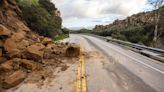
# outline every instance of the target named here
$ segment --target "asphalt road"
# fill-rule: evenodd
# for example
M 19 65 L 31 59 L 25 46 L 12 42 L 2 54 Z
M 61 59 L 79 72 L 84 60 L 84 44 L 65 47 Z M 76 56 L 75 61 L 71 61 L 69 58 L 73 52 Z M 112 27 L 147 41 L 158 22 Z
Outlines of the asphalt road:
M 87 60 L 93 62 L 87 62 L 86 60 L 86 72 L 88 76 L 87 77 L 87 84 L 88 92 L 164 92 L 164 64 L 157 61 L 144 56 L 127 49 L 102 40 L 98 38 L 93 37 L 84 35 L 79 35 L 71 34 L 70 37 L 70 42 L 79 42 L 80 44 L 80 40 L 83 39 L 84 41 L 85 50 L 89 52 L 90 51 L 92 51 L 92 47 L 96 48 L 97 50 L 103 54 L 107 58 L 104 64 L 102 64 L 99 62 L 94 62 L 92 61 L 97 61 L 97 59 Z

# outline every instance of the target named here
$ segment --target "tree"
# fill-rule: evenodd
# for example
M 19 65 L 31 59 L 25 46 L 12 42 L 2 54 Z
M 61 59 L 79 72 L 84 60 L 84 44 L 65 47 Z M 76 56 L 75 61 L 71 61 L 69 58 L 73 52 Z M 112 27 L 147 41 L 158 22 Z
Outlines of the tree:
M 56 9 L 57 11 L 57 9 L 53 3 L 52 4 L 51 0 L 39 0 L 39 3 L 51 14 L 53 14 Z
M 153 5 L 153 6 L 156 10 L 155 9 L 154 20 L 155 27 L 154 32 L 153 45 L 155 47 L 157 47 L 158 31 L 158 27 L 160 16 L 160 6 L 161 8 L 164 2 L 164 0 L 149 0 L 150 4 Z
M 59 35 L 62 34 L 61 26 L 62 24 L 62 20 L 60 16 L 56 16 L 54 15 L 54 11 L 58 10 L 56 9 L 54 4 L 49 0 L 17 0 L 17 2 L 22 11 L 24 20 L 25 20 L 29 27 L 34 31 L 43 36 L 52 37 L 52 39 L 55 35 Z

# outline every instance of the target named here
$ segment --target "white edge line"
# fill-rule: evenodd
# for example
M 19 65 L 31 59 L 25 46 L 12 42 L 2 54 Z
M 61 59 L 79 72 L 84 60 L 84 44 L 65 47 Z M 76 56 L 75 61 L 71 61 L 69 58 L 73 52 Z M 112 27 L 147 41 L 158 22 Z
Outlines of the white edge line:
M 104 45 L 122 54 L 136 61 L 137 62 L 142 64 L 150 68 L 155 70 L 156 71 L 161 72 L 159 73 L 164 74 L 164 71 L 162 71 L 150 65 L 140 61 L 141 60 L 137 60 L 137 59 L 130 56 L 122 52 L 120 52 L 120 51 L 113 48 L 103 43 Z

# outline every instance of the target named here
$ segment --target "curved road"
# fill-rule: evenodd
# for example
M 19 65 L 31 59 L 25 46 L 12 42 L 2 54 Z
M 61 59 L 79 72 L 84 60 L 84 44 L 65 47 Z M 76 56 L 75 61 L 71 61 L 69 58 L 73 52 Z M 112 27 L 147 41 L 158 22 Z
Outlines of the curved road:
M 86 60 L 86 73 L 91 77 L 87 77 L 87 84 L 88 92 L 164 92 L 164 64 L 149 58 L 141 55 L 125 48 L 109 43 L 98 38 L 93 37 L 84 35 L 79 35 L 71 34 L 69 40 L 72 42 L 79 42 L 82 38 L 84 41 L 85 50 L 87 51 L 91 50 L 91 46 L 99 50 L 103 55 L 107 57 L 107 63 L 101 67 L 99 63 L 88 63 Z

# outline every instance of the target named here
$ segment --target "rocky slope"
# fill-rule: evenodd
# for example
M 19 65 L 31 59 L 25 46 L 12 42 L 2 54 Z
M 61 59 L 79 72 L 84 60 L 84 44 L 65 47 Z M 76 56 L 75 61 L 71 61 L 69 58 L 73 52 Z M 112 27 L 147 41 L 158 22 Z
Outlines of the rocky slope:
M 111 24 L 103 26 L 104 25 L 96 25 L 96 27 L 94 29 L 98 35 L 107 36 L 112 36 L 112 38 L 128 41 L 134 43 L 140 44 L 153 47 L 164 49 L 164 21 L 164 6 L 157 10 L 152 11 L 148 12 L 144 12 L 132 15 L 123 20 L 116 20 Z M 161 12 L 160 13 L 160 17 L 159 21 L 158 26 L 157 40 L 156 43 L 153 43 L 154 32 L 155 28 L 155 17 L 154 19 L 155 13 L 157 11 Z
M 147 24 L 153 24 L 154 22 L 154 11 L 149 11 L 151 12 L 144 12 L 137 14 L 133 14 L 135 15 L 130 16 L 123 20 L 118 20 L 118 19 L 116 20 L 111 24 L 103 26 L 104 25 L 96 25 L 94 29 L 94 30 L 99 31 L 109 31 L 114 30 L 121 31 L 126 28 L 131 26 L 135 27 L 139 27 Z M 161 10 L 164 9 L 164 7 L 162 7 Z M 163 16 L 162 14 L 161 18 Z
M 54 43 L 54 41 L 49 38 L 46 38 L 37 34 L 32 32 L 26 25 L 25 21 L 23 20 L 21 11 L 18 7 L 16 1 L 17 0 L 1 0 L 0 3 L 0 92 L 3 92 L 2 88 L 3 89 L 7 89 L 13 87 L 17 85 L 21 82 L 33 71 L 39 70 L 44 68 L 43 67 L 49 62 L 54 65 L 57 66 L 63 65 L 61 58 L 66 57 L 78 56 L 79 52 L 79 48 L 76 46 L 71 44 L 59 43 Z

